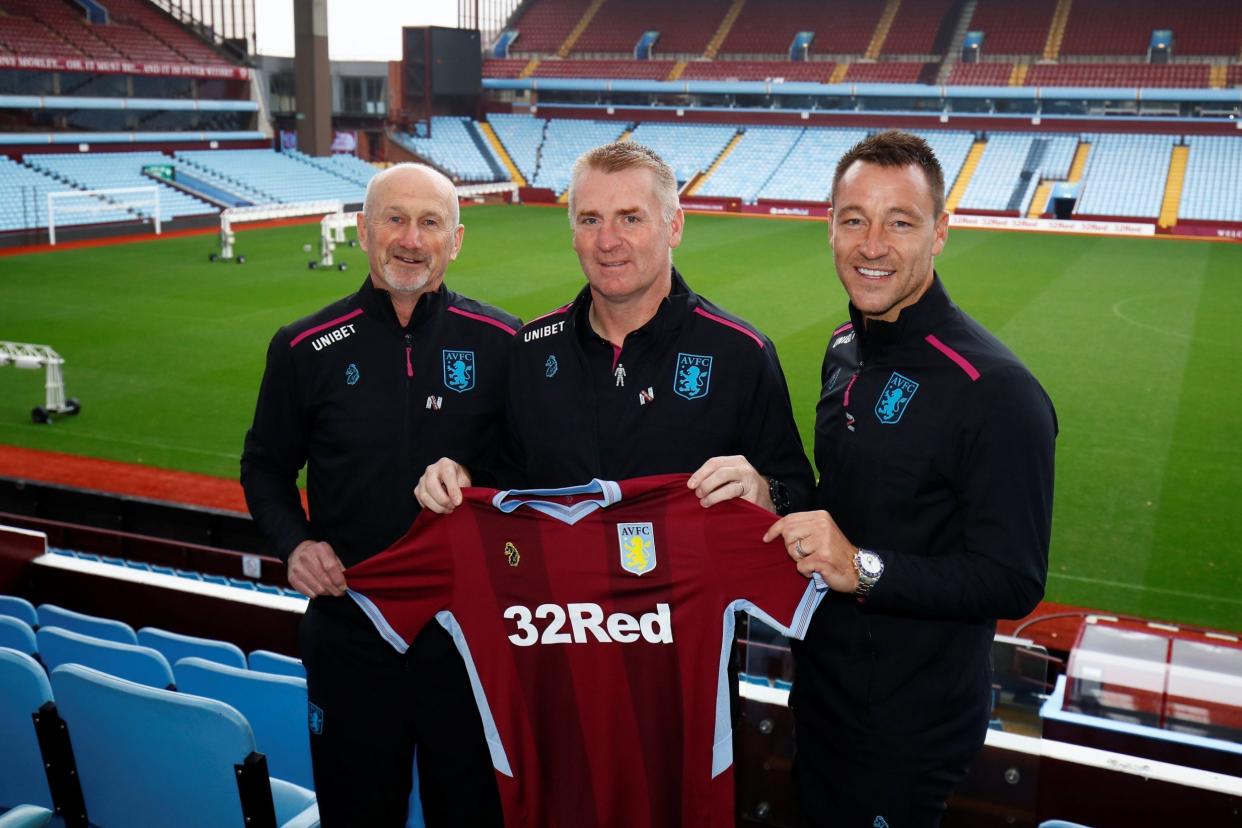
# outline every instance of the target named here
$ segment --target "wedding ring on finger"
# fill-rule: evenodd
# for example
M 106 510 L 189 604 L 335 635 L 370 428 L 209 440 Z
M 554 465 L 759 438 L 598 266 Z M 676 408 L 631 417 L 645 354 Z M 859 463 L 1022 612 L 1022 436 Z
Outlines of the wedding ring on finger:
M 809 553 L 803 550 L 801 543 L 801 539 L 797 539 L 795 543 L 795 550 L 797 555 L 799 559 L 803 559 L 807 557 Z

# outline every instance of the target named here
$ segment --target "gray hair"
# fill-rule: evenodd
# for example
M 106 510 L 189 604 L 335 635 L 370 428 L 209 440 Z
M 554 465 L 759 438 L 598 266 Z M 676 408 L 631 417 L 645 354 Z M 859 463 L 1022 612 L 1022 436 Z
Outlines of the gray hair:
M 675 175 L 670 167 L 659 155 L 649 148 L 631 141 L 620 141 L 597 147 L 583 154 L 573 164 L 568 192 L 569 218 L 572 227 L 574 223 L 575 191 L 583 175 L 591 169 L 610 174 L 630 169 L 641 168 L 651 170 L 655 179 L 655 195 L 660 203 L 662 216 L 665 222 L 670 222 L 680 205 Z
M 446 183 L 451 194 L 451 226 L 455 227 L 460 224 L 460 206 L 455 185 L 450 179 L 441 172 L 426 164 L 415 162 L 401 162 L 393 165 L 375 174 L 367 184 L 362 212 L 369 222 L 375 210 L 374 198 L 378 182 L 404 171 L 416 169 L 426 171 Z

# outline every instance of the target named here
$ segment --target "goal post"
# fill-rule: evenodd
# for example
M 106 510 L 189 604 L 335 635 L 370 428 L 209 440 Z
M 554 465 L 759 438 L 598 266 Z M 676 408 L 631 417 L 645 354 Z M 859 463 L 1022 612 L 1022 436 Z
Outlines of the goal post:
M 153 221 L 156 235 L 161 234 L 160 186 L 131 187 L 90 190 L 68 190 L 47 192 L 47 210 L 49 241 L 52 246 L 56 245 L 56 227 L 58 210 L 62 217 L 62 226 L 67 219 L 100 216 L 110 216 L 99 221 L 113 221 L 137 218 Z M 92 222 L 72 221 L 77 224 Z

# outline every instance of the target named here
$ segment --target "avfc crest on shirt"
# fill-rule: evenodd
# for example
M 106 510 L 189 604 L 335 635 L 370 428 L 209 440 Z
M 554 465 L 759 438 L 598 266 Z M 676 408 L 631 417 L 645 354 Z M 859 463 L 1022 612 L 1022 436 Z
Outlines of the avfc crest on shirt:
M 900 420 L 914 395 L 920 384 L 898 373 L 893 372 L 879 397 L 874 408 L 874 413 L 882 424 L 895 424 Z
M 674 391 L 677 395 L 689 400 L 698 399 L 704 397 L 709 393 L 712 370 L 713 357 L 683 353 L 678 353 L 674 379 Z
M 442 353 L 443 376 L 445 386 L 451 390 L 460 393 L 468 391 L 475 387 L 475 356 L 473 351 L 463 350 L 452 350 L 444 349 Z
M 624 570 L 640 576 L 653 570 L 657 564 L 655 543 L 652 522 L 642 523 L 619 523 L 617 527 L 621 565 Z

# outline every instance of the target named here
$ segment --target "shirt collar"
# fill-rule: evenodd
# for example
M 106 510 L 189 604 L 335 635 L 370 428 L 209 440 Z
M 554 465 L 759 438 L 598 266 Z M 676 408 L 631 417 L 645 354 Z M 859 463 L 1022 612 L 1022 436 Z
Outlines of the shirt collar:
M 938 275 L 933 272 L 933 281 L 919 301 L 900 310 L 897 320 L 890 322 L 864 318 L 862 313 L 850 302 L 849 312 L 863 349 L 873 351 L 882 350 L 895 343 L 915 338 L 920 339 L 935 330 L 950 312 L 953 305 Z
M 395 312 L 389 293 L 374 286 L 369 274 L 357 294 L 360 307 L 369 315 L 385 322 L 398 329 L 402 329 Z M 450 292 L 442 283 L 436 291 L 422 294 L 417 302 L 408 327 L 413 329 L 443 307 L 447 302 Z
M 638 333 L 658 338 L 665 332 L 679 328 L 686 315 L 691 310 L 696 297 L 675 266 L 672 270 L 672 282 L 670 293 L 662 299 L 653 317 L 631 334 Z M 588 313 L 592 302 L 589 284 L 583 288 L 575 299 L 571 311 L 570 318 L 582 342 L 604 341 L 591 327 Z

